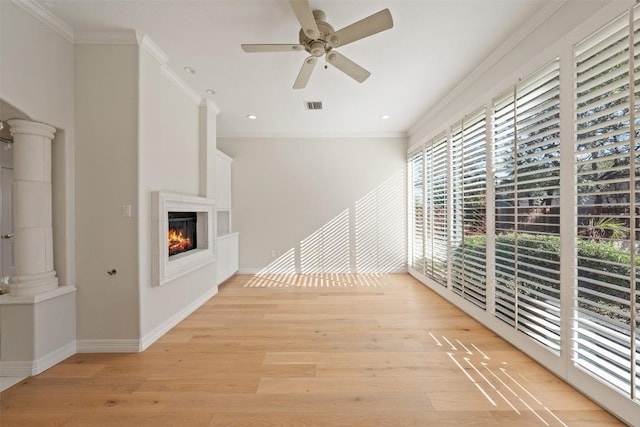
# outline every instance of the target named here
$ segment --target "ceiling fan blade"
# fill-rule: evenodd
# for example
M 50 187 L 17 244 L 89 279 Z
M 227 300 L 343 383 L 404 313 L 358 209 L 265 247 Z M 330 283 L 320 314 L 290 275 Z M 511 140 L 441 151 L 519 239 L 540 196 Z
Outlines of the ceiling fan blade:
M 389 9 L 384 9 L 333 33 L 329 38 L 328 42 L 331 47 L 343 46 L 347 44 L 386 30 L 393 27 L 393 20 Z
M 311 8 L 307 0 L 288 0 L 305 34 L 310 38 L 315 40 L 315 39 L 319 38 L 320 34 L 318 27 Z
M 361 83 L 365 81 L 370 75 L 370 72 L 360 66 L 354 62 L 337 52 L 331 50 L 326 56 L 328 62 L 332 65 L 351 77 L 355 80 Z
M 242 44 L 241 46 L 244 51 L 249 53 L 262 52 L 273 52 L 296 51 L 300 51 L 304 50 L 304 46 L 297 44 Z
M 295 89 L 301 89 L 305 87 L 312 73 L 317 62 L 317 58 L 313 56 L 306 58 L 295 81 L 293 87 Z

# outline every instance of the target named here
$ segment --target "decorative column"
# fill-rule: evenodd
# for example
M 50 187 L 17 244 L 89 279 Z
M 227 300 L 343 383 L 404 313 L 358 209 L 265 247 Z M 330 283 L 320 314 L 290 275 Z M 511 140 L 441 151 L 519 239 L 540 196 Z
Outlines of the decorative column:
M 51 145 L 56 129 L 50 125 L 19 119 L 8 120 L 13 141 L 14 182 L 12 200 L 13 204 L 14 254 L 15 272 L 10 289 L 10 296 L 28 296 L 56 289 L 58 285 L 58 279 L 54 270 L 53 252 L 52 204 L 51 165 Z

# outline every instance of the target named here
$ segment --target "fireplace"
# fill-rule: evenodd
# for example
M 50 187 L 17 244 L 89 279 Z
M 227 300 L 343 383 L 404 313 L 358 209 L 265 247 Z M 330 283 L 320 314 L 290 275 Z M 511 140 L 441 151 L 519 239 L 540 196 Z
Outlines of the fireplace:
M 163 285 L 215 261 L 215 205 L 212 199 L 201 197 L 160 192 L 152 192 L 152 205 L 153 237 L 152 244 L 153 250 L 151 254 L 152 262 L 152 284 L 157 285 Z
M 168 256 L 171 257 L 190 251 L 198 247 L 197 242 L 197 212 L 168 212 Z

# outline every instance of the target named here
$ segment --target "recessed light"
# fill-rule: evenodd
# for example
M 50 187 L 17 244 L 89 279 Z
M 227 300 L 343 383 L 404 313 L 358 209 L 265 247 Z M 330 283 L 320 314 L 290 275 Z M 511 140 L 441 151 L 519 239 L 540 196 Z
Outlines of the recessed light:
M 215 95 L 215 91 L 211 89 L 207 89 L 206 92 L 209 95 Z
M 246 116 L 248 119 L 252 120 L 256 120 L 257 118 L 257 116 L 252 114 L 250 114 Z
M 195 70 L 193 67 L 187 66 L 188 67 L 184 67 L 184 71 L 189 74 L 195 74 L 196 71 Z
M 391 117 L 389 115 L 385 114 L 386 115 L 382 115 L 381 118 L 383 120 L 387 120 Z

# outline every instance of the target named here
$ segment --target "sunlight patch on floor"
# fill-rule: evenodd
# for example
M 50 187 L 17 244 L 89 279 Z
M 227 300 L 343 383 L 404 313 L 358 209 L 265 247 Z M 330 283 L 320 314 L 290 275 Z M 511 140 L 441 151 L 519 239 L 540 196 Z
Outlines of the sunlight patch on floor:
M 354 287 L 381 288 L 387 285 L 382 279 L 382 275 L 378 274 L 310 274 L 268 273 L 266 274 L 257 274 L 244 285 L 244 287 L 291 287 L 314 288 L 350 288 Z
M 494 361 L 484 352 L 472 343 L 465 344 L 458 339 L 451 340 L 443 335 L 438 337 L 431 332 L 428 332 L 435 345 L 443 350 L 453 363 L 478 390 L 489 403 L 498 410 L 504 410 L 508 408 L 518 415 L 523 415 L 524 412 L 531 413 L 540 421 L 541 425 L 568 427 L 565 423 L 545 405 L 528 389 L 510 373 L 506 367 L 509 363 Z

